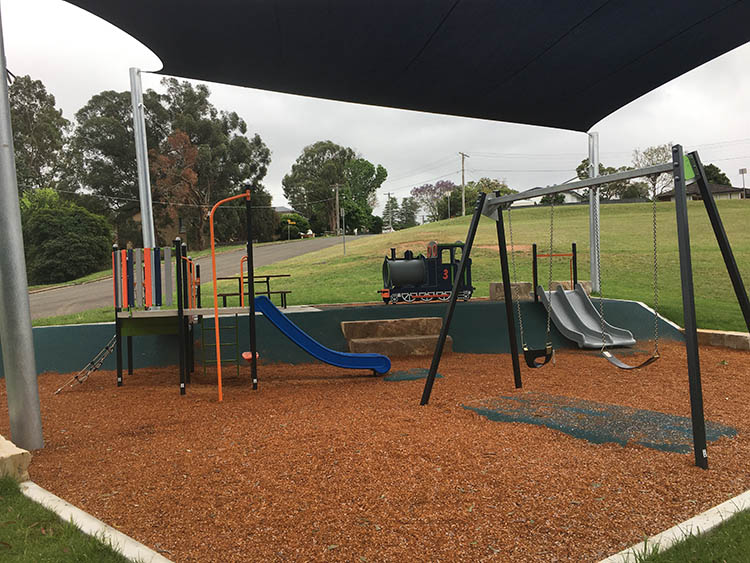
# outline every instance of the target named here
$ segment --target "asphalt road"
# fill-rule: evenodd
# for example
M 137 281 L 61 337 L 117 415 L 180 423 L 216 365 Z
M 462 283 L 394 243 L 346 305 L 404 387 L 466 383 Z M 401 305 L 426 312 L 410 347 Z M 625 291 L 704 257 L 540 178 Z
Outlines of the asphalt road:
M 95 308 L 112 306 L 112 280 L 109 278 L 91 283 L 54 289 L 31 294 L 30 301 L 32 319 L 76 313 Z M 257 246 L 253 250 L 255 267 L 264 266 L 321 249 L 341 244 L 341 238 L 328 237 L 324 238 L 305 239 L 288 243 Z M 240 259 L 245 250 L 238 250 L 217 255 L 217 276 L 238 275 Z M 195 260 L 201 267 L 202 283 L 212 282 L 210 254 Z M 364 235 L 356 237 L 347 237 L 347 241 L 360 238 Z

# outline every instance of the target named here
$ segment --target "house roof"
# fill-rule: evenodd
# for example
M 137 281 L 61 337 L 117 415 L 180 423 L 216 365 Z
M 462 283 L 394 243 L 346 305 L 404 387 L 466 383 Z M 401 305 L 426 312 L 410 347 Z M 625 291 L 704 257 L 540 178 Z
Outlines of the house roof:
M 739 188 L 731 186 L 712 183 L 708 183 L 709 191 L 714 195 L 726 193 L 740 193 L 744 191 L 746 197 L 750 195 L 750 189 Z M 686 192 L 688 196 L 695 195 L 699 195 L 699 189 L 696 181 L 687 186 Z M 657 196 L 657 200 L 667 200 L 674 196 L 674 189 L 662 193 Z
M 615 110 L 668 81 L 750 40 L 750 2 L 734 0 L 670 0 L 631 2 L 615 0 L 577 0 L 573 2 L 523 2 L 516 0 L 358 0 L 67 0 L 120 27 L 153 50 L 162 59 L 164 74 L 329 99 L 585 131 Z

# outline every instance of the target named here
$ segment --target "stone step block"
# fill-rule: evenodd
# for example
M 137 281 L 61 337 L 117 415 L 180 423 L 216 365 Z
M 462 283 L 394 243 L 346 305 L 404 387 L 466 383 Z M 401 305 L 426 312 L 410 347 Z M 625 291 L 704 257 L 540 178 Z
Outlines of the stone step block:
M 365 338 L 353 339 L 349 340 L 349 351 L 355 353 L 376 353 L 385 355 L 391 358 L 395 357 L 414 356 L 424 356 L 433 354 L 438 340 L 439 335 L 422 335 L 420 336 Z M 445 343 L 443 354 L 452 353 L 452 338 L 448 336 Z
M 10 441 L 0 435 L 0 477 L 10 477 L 18 481 L 24 481 L 29 479 L 28 469 L 32 457 L 30 452 L 20 448 Z
M 439 334 L 442 327 L 442 317 L 425 317 L 423 318 L 409 318 L 360 321 L 345 321 L 341 323 L 342 332 L 347 340 L 387 337 L 403 337 Z

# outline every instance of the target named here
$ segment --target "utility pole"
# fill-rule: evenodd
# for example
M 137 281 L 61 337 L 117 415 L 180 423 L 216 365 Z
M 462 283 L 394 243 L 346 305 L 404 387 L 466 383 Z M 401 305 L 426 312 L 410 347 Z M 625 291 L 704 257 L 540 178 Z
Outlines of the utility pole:
M 336 225 L 336 233 L 338 236 L 340 229 L 340 216 L 339 193 L 339 184 L 334 184 L 335 192 L 336 196 L 335 201 Z
M 742 185 L 743 191 L 745 188 L 745 175 L 747 172 L 747 168 L 740 168 L 739 171 L 739 173 L 742 177 Z M 742 196 L 744 199 L 744 190 Z
M 462 209 L 461 214 L 463 217 L 466 213 L 465 212 L 465 168 L 464 163 L 466 158 L 470 156 L 462 152 L 458 152 L 461 156 L 462 174 L 461 187 L 462 185 Z M 450 219 L 450 212 L 449 217 Z
M 345 226 L 345 208 L 341 208 L 342 230 L 342 235 L 343 251 L 343 255 L 346 256 L 346 252 L 345 231 L 346 227 Z

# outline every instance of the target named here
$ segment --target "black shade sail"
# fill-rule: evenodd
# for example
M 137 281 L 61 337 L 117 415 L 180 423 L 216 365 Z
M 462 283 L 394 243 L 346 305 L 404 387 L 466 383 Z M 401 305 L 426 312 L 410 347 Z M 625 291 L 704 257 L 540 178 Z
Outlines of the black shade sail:
M 68 0 L 119 27 L 153 50 L 163 60 L 163 74 L 336 100 L 585 131 L 613 111 L 670 80 L 750 40 L 750 1 L 722 0 L 308 0 Z

